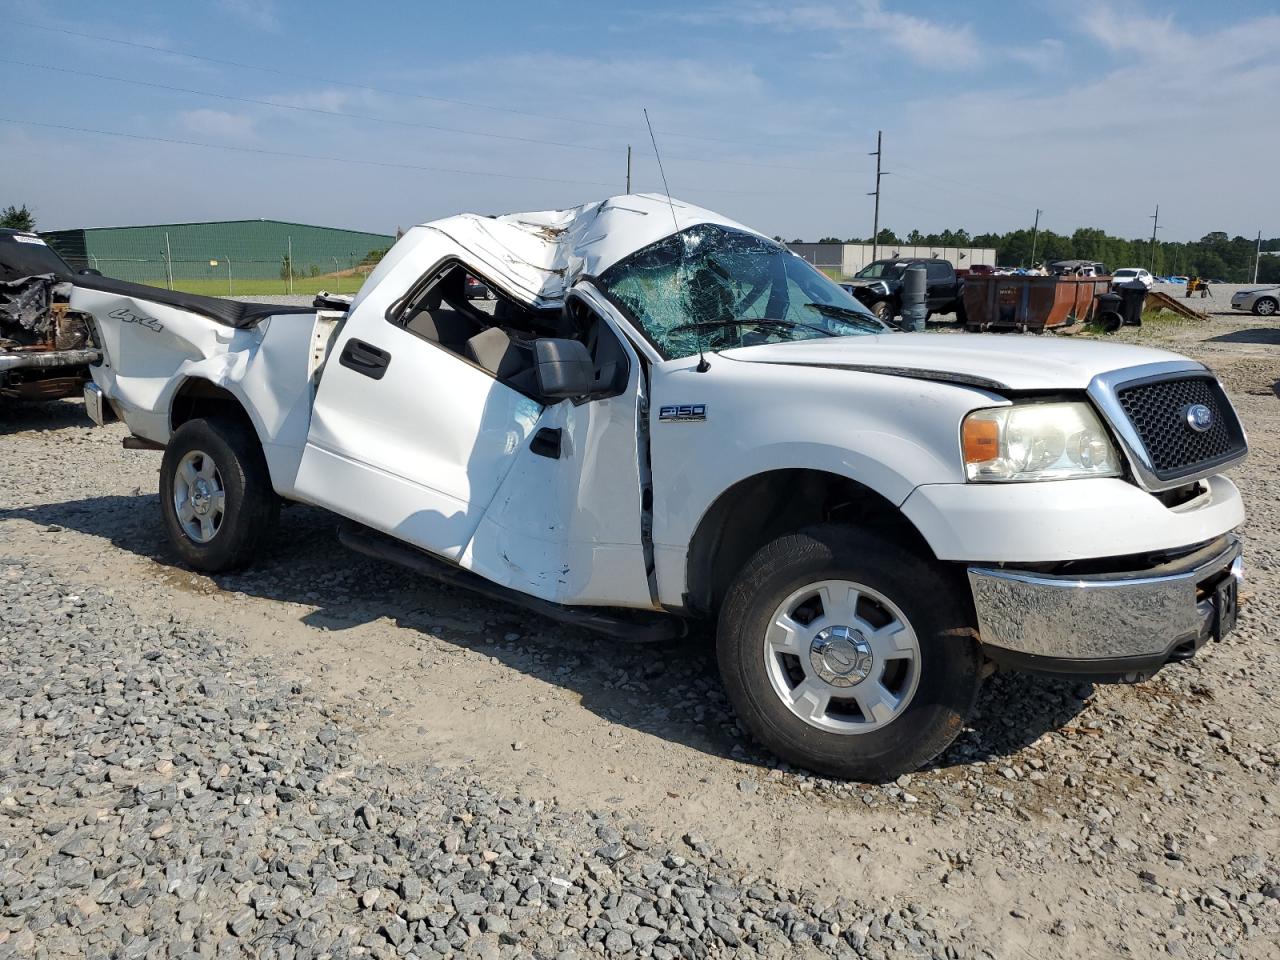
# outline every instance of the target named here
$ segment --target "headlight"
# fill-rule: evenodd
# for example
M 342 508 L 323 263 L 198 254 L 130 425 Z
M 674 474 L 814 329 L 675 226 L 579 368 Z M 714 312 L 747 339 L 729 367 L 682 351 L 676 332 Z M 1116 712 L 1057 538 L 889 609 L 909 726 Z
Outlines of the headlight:
M 1097 416 L 1088 404 L 1077 402 L 1025 402 L 1003 407 L 974 411 L 965 418 L 962 428 L 962 446 L 967 479 L 980 482 L 1029 481 L 1118 476 L 1121 472 L 1119 458 Z
M 876 281 L 869 285 L 869 289 L 879 295 L 887 295 L 889 291 L 887 283 L 883 281 Z

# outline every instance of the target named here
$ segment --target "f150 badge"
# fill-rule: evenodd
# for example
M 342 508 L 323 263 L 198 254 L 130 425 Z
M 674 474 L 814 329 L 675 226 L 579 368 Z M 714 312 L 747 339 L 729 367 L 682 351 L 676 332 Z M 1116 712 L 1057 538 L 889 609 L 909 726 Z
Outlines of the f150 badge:
M 660 408 L 659 417 L 660 422 L 685 422 L 706 421 L 706 404 L 681 404 L 679 405 L 665 405 Z

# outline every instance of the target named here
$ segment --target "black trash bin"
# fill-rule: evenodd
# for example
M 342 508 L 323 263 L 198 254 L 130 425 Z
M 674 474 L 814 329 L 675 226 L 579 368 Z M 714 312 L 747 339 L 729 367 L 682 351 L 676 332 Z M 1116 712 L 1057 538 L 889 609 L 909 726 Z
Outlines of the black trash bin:
M 1146 285 L 1137 279 L 1120 285 L 1118 288 L 1122 303 L 1123 324 L 1128 325 L 1140 326 L 1146 296 L 1148 291 Z
M 1125 323 L 1124 304 L 1122 296 L 1116 293 L 1106 293 L 1097 296 L 1096 318 L 1106 332 L 1112 332 L 1116 331 Z

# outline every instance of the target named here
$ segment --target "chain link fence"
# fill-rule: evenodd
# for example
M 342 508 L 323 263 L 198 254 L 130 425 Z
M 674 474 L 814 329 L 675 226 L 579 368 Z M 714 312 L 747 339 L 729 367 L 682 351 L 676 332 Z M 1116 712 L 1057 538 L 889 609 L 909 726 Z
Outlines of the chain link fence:
M 227 297 L 289 294 L 312 295 L 320 291 L 354 294 L 394 241 L 394 237 L 267 221 L 240 222 L 60 231 L 43 234 L 45 238 L 75 270 L 93 269 L 108 277 L 196 294 Z

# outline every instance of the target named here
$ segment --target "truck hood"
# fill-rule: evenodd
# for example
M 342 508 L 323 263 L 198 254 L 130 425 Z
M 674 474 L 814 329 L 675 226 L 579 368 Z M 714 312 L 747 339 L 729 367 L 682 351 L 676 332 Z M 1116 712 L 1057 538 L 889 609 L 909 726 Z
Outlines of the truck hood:
M 1147 364 L 1180 361 L 1189 369 L 1203 369 L 1200 364 L 1170 352 L 1131 345 L 1040 337 L 980 335 L 944 335 L 921 333 L 888 333 L 884 334 L 809 340 L 738 348 L 722 352 L 720 356 L 736 361 L 835 368 L 960 383 L 997 390 L 1084 390 L 1095 376 L 1107 372 Z

